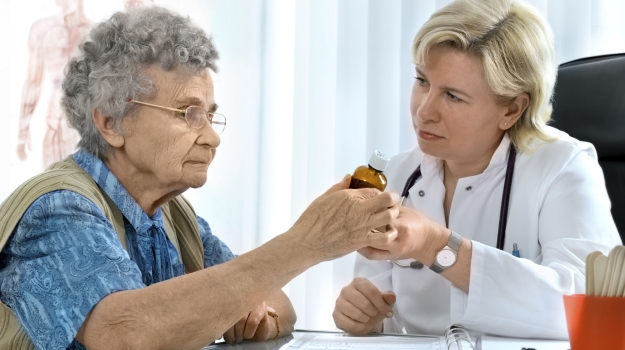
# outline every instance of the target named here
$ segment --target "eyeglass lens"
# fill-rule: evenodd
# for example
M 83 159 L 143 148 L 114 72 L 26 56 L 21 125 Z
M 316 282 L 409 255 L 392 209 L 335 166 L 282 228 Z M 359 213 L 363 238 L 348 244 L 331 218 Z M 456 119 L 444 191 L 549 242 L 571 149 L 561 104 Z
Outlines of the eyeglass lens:
M 207 119 L 210 121 L 212 127 L 216 133 L 220 134 L 224 131 L 226 123 L 225 117 L 223 115 L 215 113 L 207 113 L 203 108 L 196 106 L 189 106 L 186 111 L 186 119 L 188 124 L 193 128 L 200 128 L 203 126 Z

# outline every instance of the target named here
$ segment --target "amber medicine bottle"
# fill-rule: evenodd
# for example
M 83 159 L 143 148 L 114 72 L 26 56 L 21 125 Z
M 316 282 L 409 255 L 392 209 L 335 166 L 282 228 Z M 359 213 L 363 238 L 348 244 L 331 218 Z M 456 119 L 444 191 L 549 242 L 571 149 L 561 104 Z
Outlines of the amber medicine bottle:
M 350 185 L 350 188 L 356 189 L 357 188 L 375 188 L 383 192 L 387 184 L 387 179 L 383 173 L 390 159 L 383 153 L 376 150 L 373 153 L 369 161 L 368 166 L 360 166 L 354 171 Z

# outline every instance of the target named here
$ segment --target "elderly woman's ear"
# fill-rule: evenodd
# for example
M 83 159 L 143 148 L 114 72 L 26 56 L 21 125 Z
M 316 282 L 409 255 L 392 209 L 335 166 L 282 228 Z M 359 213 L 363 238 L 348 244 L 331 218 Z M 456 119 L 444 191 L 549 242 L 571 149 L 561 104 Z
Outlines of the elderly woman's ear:
M 505 114 L 502 118 L 499 124 L 499 128 L 502 130 L 507 130 L 511 128 L 520 118 L 529 105 L 530 101 L 530 96 L 526 93 L 522 93 L 521 95 L 517 96 L 513 102 L 505 107 Z
M 95 108 L 92 113 L 92 117 L 95 125 L 106 142 L 113 147 L 118 148 L 124 146 L 124 137 L 116 131 L 114 118 L 104 115 Z

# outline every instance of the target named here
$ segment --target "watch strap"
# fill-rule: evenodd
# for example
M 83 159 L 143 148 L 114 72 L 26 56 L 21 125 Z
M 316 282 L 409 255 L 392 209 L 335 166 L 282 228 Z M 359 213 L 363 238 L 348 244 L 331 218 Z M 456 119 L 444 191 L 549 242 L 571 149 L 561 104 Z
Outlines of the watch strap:
M 462 240 L 462 237 L 458 234 L 453 231 L 451 231 L 451 235 L 449 240 L 446 246 L 450 248 L 457 254 L 460 248 Z
M 436 262 L 434 264 L 430 266 L 430 269 L 435 272 L 439 274 L 443 272 L 444 270 L 445 269 Z

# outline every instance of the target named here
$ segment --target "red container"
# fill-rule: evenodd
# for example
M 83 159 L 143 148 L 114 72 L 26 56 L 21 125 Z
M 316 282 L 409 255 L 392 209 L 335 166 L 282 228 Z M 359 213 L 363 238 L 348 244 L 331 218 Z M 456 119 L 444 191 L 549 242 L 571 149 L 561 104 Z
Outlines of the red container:
M 599 297 L 587 296 L 583 294 L 577 294 L 573 295 L 565 295 L 564 300 L 565 310 L 570 341 L 571 350 L 618 349 L 625 349 L 625 297 Z

